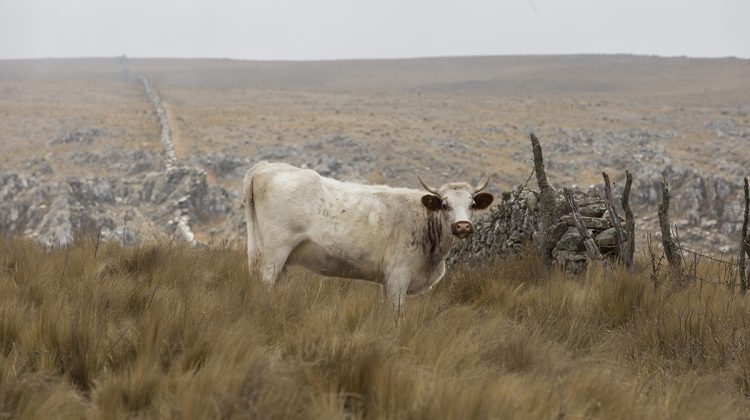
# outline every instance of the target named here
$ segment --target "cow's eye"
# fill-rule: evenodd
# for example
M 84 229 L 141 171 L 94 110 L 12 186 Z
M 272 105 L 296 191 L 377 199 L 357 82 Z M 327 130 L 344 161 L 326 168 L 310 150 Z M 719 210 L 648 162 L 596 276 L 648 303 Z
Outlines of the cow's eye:
M 473 209 L 475 209 L 477 204 L 476 205 L 476 201 L 472 200 L 472 202 L 470 206 Z
M 442 210 L 450 210 L 450 208 L 449 204 L 445 201 L 443 201 L 442 204 Z

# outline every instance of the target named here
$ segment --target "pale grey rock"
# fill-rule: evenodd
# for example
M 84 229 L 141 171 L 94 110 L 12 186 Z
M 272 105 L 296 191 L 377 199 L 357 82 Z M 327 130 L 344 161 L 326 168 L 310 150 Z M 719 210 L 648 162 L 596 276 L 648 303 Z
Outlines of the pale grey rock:
M 580 213 L 582 216 L 598 218 L 598 217 L 602 217 L 607 209 L 606 205 L 602 202 L 596 202 L 583 206 L 579 206 Z
M 581 219 L 585 227 L 589 229 L 602 230 L 612 227 L 611 221 L 607 218 L 581 217 Z M 575 224 L 572 215 L 565 215 L 560 220 L 568 224 L 568 226 L 575 226 Z
M 595 242 L 599 247 L 606 248 L 611 248 L 617 246 L 616 235 L 616 229 L 613 227 L 604 230 L 598 233 L 594 238 Z
M 582 237 L 576 228 L 569 228 L 562 236 L 557 243 L 554 249 L 560 251 L 558 250 L 575 251 L 580 251 L 584 249 L 583 241 Z M 553 249 L 553 257 L 555 252 Z
M 65 144 L 70 144 L 89 145 L 97 138 L 103 134 L 103 130 L 99 128 L 79 128 L 72 131 L 62 133 L 48 141 L 48 145 L 53 146 Z

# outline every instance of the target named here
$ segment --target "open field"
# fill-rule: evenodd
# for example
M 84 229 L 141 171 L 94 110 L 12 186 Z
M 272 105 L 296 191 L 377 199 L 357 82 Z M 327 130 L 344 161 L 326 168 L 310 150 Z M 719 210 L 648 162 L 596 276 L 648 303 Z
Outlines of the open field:
M 595 270 L 583 278 L 568 278 L 557 272 L 545 277 L 534 257 L 528 256 L 451 272 L 435 291 L 408 300 L 405 316 L 397 324 L 375 285 L 331 280 L 296 271 L 270 292 L 248 277 L 244 251 L 230 247 L 192 249 L 166 243 L 133 247 L 81 238 L 70 246 L 48 249 L 20 239 L 0 244 L 0 417 L 17 418 L 419 418 L 696 418 L 747 418 L 750 414 L 749 309 L 748 300 L 717 285 L 701 284 L 679 286 L 667 282 L 655 290 L 643 264 L 632 277 L 618 271 L 613 280 L 603 280 Z M 702 277 L 721 282 L 721 270 L 706 266 Z
M 700 265 L 699 284 L 675 284 L 660 274 L 657 288 L 642 254 L 635 275 L 618 272 L 608 281 L 595 269 L 578 278 L 540 272 L 537 258 L 526 255 L 451 271 L 435 291 L 409 299 L 404 317 L 397 323 L 376 285 L 322 278 L 296 270 L 269 292 L 247 274 L 240 186 L 243 172 L 258 160 L 286 161 L 339 179 L 417 187 L 416 173 L 437 184 L 450 180 L 476 181 L 483 174 L 494 175 L 489 190 L 499 197 L 528 178 L 532 165 L 527 133 L 533 129 L 541 138 L 548 174 L 555 187 L 600 183 L 600 170 L 610 171 L 618 197 L 622 172 L 629 168 L 636 178 L 631 198 L 640 232 L 653 232 L 662 175 L 673 184 L 672 217 L 687 245 L 711 253 L 737 246 L 741 219 L 739 185 L 750 164 L 750 60 L 667 58 L 627 56 L 563 56 L 555 57 L 488 57 L 320 62 L 253 62 L 226 60 L 96 59 L 0 61 L 0 418 L 609 418 L 750 418 L 750 302 L 724 286 L 727 266 Z M 136 77 L 146 77 L 160 96 L 171 130 L 179 167 L 167 171 L 155 112 Z M 185 217 L 202 247 L 192 248 L 170 242 L 178 219 Z M 77 233 L 85 230 L 103 235 L 102 243 Z
M 550 173 L 553 181 L 583 184 L 600 181 L 597 170 L 584 170 L 592 160 L 602 167 L 621 170 L 630 162 L 612 161 L 585 138 L 642 129 L 660 135 L 656 141 L 671 160 L 712 173 L 734 163 L 750 162 L 743 130 L 750 130 L 750 60 L 702 59 L 625 56 L 514 56 L 393 60 L 357 60 L 322 62 L 260 62 L 231 60 L 129 59 L 129 74 L 144 76 L 156 84 L 171 114 L 179 157 L 187 161 L 220 152 L 253 160 L 263 149 L 325 139 L 334 135 L 349 137 L 367 145 L 377 159 L 376 164 L 353 175 L 384 182 L 412 185 L 415 181 L 405 169 L 436 172 L 436 176 L 477 176 L 489 168 L 496 176 L 497 187 L 503 189 L 524 181 L 528 168 L 526 136 L 532 128 L 543 140 L 567 142 L 567 150 L 553 159 L 567 170 Z M 62 150 L 42 144 L 68 126 L 121 127 L 100 137 L 96 146 L 110 141 L 120 148 L 158 147 L 156 127 L 147 127 L 149 108 L 138 83 L 126 83 L 120 59 L 0 61 L 2 146 L 25 148 L 26 158 L 39 157 L 41 149 L 56 152 L 52 159 L 65 167 Z M 633 150 L 638 137 L 620 140 L 622 150 Z M 581 130 L 590 130 L 581 139 L 573 135 Z M 50 123 L 29 120 L 30 113 Z M 235 187 L 236 178 L 221 181 Z M 338 150 L 345 158 L 348 150 Z
M 209 59 L 81 59 L 0 61 L 0 175 L 12 173 L 28 176 L 32 190 L 1 201 L 17 200 L 2 212 L 28 216 L 0 222 L 0 232 L 20 233 L 51 243 L 68 239 L 68 231 L 106 225 L 106 237 L 114 237 L 130 219 L 135 242 L 170 232 L 169 223 L 177 211 L 186 211 L 198 241 L 242 237 L 240 188 L 242 173 L 259 160 L 283 161 L 312 168 L 339 179 L 417 188 L 416 173 L 423 173 L 433 184 L 453 180 L 475 181 L 485 174 L 494 175 L 490 190 L 496 195 L 526 181 L 532 165 L 527 133 L 533 129 L 542 141 L 550 179 L 557 187 L 575 184 L 582 188 L 601 183 L 600 170 L 607 170 L 618 185 L 626 168 L 635 175 L 634 205 L 640 231 L 654 231 L 658 182 L 664 174 L 675 184 L 673 217 L 689 245 L 713 253 L 736 246 L 740 182 L 750 163 L 750 60 L 578 55 L 556 56 L 459 57 L 392 60 L 354 60 L 314 62 L 264 62 Z M 206 183 L 198 191 L 181 189 L 172 197 L 149 197 L 150 183 L 162 178 L 164 164 L 156 118 L 137 76 L 147 78 L 161 97 L 172 129 L 174 146 L 180 165 L 206 171 Z M 58 194 L 81 184 L 96 185 L 94 191 L 66 200 Z M 58 234 L 43 223 L 45 218 L 65 221 L 65 234 Z M 193 208 L 177 210 L 176 199 L 193 196 Z M 223 189 L 207 198 L 205 193 L 214 187 Z M 201 176 L 192 170 L 192 181 L 201 181 Z M 223 209 L 205 203 L 225 202 Z

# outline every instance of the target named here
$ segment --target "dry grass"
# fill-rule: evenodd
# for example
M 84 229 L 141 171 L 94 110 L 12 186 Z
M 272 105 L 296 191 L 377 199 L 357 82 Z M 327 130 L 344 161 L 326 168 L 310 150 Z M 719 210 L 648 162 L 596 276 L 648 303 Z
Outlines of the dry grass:
M 127 248 L 109 242 L 96 249 L 94 241 L 81 240 L 70 247 L 46 250 L 28 241 L 16 240 L 0 244 L 0 418 L 427 418 L 740 418 L 750 416 L 750 353 L 748 349 L 748 303 L 746 298 L 714 286 L 653 289 L 646 274 L 630 276 L 620 272 L 609 282 L 592 270 L 586 278 L 570 279 L 557 272 L 545 279 L 532 256 L 452 273 L 434 292 L 409 300 L 404 318 L 396 323 L 376 286 L 320 278 L 296 271 L 270 293 L 247 276 L 244 252 L 239 249 L 192 249 L 166 244 Z

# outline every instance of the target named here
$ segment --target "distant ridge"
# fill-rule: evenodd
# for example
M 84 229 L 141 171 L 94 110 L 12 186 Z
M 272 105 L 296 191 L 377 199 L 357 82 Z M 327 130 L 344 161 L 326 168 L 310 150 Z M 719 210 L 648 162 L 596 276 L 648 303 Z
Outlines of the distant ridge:
M 590 94 L 618 92 L 647 96 L 676 94 L 685 95 L 709 92 L 737 92 L 750 90 L 750 60 L 731 58 L 698 58 L 592 54 L 587 55 L 485 56 L 308 61 L 260 61 L 225 59 L 150 58 L 129 58 L 133 70 L 160 84 L 215 87 L 237 87 L 259 89 L 288 89 L 344 91 L 382 91 L 401 90 L 418 92 L 473 93 L 481 92 L 495 95 Z M 23 60 L 0 60 L 0 79 L 25 80 L 82 80 L 121 81 L 120 57 L 106 58 L 37 59 Z

